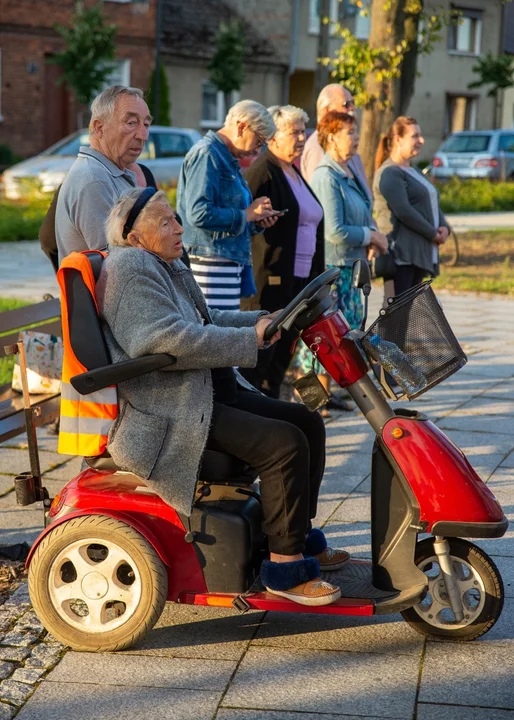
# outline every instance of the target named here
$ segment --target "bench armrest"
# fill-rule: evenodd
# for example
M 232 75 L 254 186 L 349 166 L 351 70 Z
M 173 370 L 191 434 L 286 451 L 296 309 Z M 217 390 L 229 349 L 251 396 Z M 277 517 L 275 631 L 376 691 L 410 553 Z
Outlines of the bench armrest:
M 148 355 L 109 365 L 103 366 L 75 376 L 70 379 L 70 381 L 75 390 L 82 395 L 87 395 L 91 393 L 150 372 L 164 368 L 173 365 L 176 361 L 176 357 L 162 353 L 160 354 Z

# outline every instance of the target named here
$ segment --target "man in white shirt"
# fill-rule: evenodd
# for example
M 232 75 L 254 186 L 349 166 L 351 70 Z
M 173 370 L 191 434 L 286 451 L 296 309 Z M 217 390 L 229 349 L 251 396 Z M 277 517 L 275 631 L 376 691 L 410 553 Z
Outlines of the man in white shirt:
M 324 87 L 318 96 L 316 109 L 318 121 L 330 111 L 344 112 L 355 116 L 356 108 L 352 94 L 340 84 L 333 83 Z M 301 169 L 303 177 L 309 182 L 315 170 L 321 161 L 324 153 L 317 140 L 317 130 L 307 140 L 301 160 Z M 372 193 L 367 180 L 360 155 L 356 154 L 347 164 L 363 186 L 372 202 Z

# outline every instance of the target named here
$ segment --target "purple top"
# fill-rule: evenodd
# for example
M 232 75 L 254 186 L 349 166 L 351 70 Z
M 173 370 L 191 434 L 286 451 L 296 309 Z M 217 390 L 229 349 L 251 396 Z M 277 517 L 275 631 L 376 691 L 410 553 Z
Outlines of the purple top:
M 316 234 L 317 228 L 323 217 L 323 212 L 321 207 L 299 175 L 297 175 L 299 183 L 292 179 L 288 174 L 284 173 L 294 194 L 299 206 L 299 217 L 296 244 L 296 250 L 294 270 L 294 277 L 305 278 L 309 276 L 311 271 L 312 262 L 316 247 Z

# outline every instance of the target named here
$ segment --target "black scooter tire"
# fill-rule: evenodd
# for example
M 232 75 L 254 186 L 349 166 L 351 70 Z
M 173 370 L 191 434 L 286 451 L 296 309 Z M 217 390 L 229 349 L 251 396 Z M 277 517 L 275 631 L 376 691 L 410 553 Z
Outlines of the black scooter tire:
M 30 596 L 35 612 L 47 630 L 63 643 L 76 651 L 105 652 L 121 650 L 132 646 L 152 628 L 159 618 L 166 602 L 168 585 L 167 569 L 151 544 L 132 527 L 112 517 L 100 515 L 87 515 L 74 518 L 55 527 L 39 544 L 30 563 L 28 582 Z M 137 606 L 127 621 L 105 632 L 89 632 L 87 627 L 79 628 L 70 624 L 54 605 L 50 588 L 56 560 L 71 547 L 79 543 L 97 546 L 103 542 L 121 548 L 137 569 L 140 577 L 141 591 Z
M 453 629 L 446 629 L 432 625 L 421 617 L 415 606 L 406 610 L 401 613 L 404 620 L 417 632 L 432 639 L 448 642 L 465 642 L 475 640 L 489 631 L 500 617 L 503 608 L 504 598 L 504 589 L 501 576 L 493 560 L 479 547 L 465 540 L 457 538 L 448 538 L 451 557 L 468 563 L 479 575 L 484 585 L 485 593 L 485 603 L 478 617 L 473 620 L 469 625 Z M 415 558 L 416 565 L 421 568 L 428 559 L 435 556 L 432 537 L 417 543 Z

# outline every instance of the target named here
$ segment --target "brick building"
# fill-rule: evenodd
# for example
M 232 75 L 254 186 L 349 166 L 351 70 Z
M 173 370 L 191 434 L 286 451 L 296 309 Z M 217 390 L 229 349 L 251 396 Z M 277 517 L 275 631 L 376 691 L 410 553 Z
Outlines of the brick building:
M 27 157 L 35 154 L 77 128 L 77 105 L 65 86 L 56 84 L 61 68 L 45 61 L 53 54 L 63 49 L 63 42 L 52 26 L 56 23 L 70 25 L 75 0 L 0 0 L 0 143 L 9 146 L 16 154 Z M 116 24 L 117 66 L 111 80 L 147 89 L 153 65 L 155 37 L 155 1 L 104 0 L 104 14 L 107 21 Z M 86 7 L 93 5 L 96 0 L 85 0 Z

